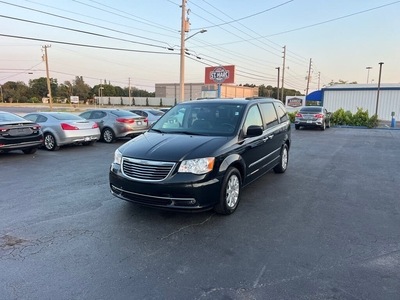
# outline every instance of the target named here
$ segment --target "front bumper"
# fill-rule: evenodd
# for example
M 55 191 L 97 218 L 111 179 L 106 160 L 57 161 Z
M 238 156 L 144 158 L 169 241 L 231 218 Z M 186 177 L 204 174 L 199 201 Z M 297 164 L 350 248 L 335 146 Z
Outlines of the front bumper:
M 220 191 L 221 190 L 222 178 L 217 178 L 207 179 L 205 175 L 199 176 L 192 174 L 176 174 L 162 181 L 138 181 L 128 178 L 121 173 L 119 165 L 113 164 L 109 174 L 110 190 L 113 195 L 122 199 L 128 201 L 147 206 L 184 211 L 200 211 L 212 209 L 219 201 Z

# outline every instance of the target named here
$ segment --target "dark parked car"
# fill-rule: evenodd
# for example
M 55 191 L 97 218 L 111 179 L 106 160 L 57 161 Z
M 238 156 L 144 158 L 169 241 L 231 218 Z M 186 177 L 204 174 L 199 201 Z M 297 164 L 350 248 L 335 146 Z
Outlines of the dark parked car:
M 331 113 L 327 111 L 324 107 L 320 106 L 306 106 L 302 107 L 295 117 L 295 129 L 300 129 L 301 126 L 306 127 L 318 127 L 322 129 L 320 130 L 324 130 L 330 126 Z
M 100 129 L 101 134 L 101 138 L 104 142 L 109 143 L 113 143 L 117 138 L 133 137 L 143 133 L 148 130 L 149 126 L 147 119 L 143 117 L 133 113 L 126 110 L 114 109 L 97 109 L 93 110 L 89 110 L 85 112 L 80 114 L 80 116 L 88 120 L 93 121 L 97 123 Z
M 214 209 L 221 214 L 232 214 L 238 206 L 242 188 L 272 169 L 277 173 L 283 173 L 287 170 L 291 139 L 290 122 L 282 102 L 274 99 L 215 99 L 185 102 L 178 104 L 165 113 L 149 131 L 116 149 L 109 175 L 110 186 L 112 194 L 122 199 L 144 205 L 162 208 L 186 210 L 185 211 Z
M 17 115 L 8 112 L 4 112 L 0 111 L 0 152 L 8 152 L 12 150 L 22 150 L 26 154 L 32 154 L 36 152 L 38 148 L 42 145 L 44 140 L 40 125 L 33 122 L 27 120 Z

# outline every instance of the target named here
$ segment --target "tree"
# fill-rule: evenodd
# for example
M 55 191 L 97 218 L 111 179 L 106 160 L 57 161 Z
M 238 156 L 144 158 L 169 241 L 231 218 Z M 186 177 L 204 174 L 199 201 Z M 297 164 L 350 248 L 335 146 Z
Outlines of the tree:
M 17 82 L 9 81 L 2 85 L 4 101 L 11 103 L 16 102 L 27 102 L 29 90 L 27 85 L 24 82 L 20 81 Z
M 77 76 L 76 76 L 74 81 L 73 79 L 73 88 L 74 96 L 79 96 L 79 99 L 82 100 L 86 101 L 89 97 L 90 96 L 89 94 L 91 90 L 90 86 L 84 82 L 84 80 L 82 76 Z
M 64 81 L 64 83 L 59 85 L 59 88 L 58 95 L 61 97 L 70 99 L 71 98 L 69 97 L 74 95 L 73 86 L 71 82 L 69 81 Z
M 31 92 L 32 96 L 35 96 L 39 98 L 48 97 L 47 78 L 45 77 L 39 77 L 41 78 L 30 80 L 29 81 L 29 87 L 31 88 Z M 53 97 L 57 96 L 58 85 L 57 80 L 57 79 L 50 78 L 50 84 L 52 95 Z

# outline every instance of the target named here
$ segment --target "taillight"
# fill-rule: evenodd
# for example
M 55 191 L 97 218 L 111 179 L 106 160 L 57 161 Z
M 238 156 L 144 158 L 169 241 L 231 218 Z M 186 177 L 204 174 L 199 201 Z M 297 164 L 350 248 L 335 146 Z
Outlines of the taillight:
M 34 130 L 38 130 L 42 127 L 39 125 L 34 125 L 36 126 L 32 126 L 31 129 Z
M 75 126 L 70 125 L 65 123 L 61 123 L 61 126 L 63 130 L 79 130 L 79 128 Z
M 116 121 L 122 123 L 127 123 L 131 124 L 135 122 L 135 120 L 133 119 L 117 118 Z
M 98 124 L 96 122 L 92 127 L 92 129 L 99 128 Z
M 325 117 L 324 116 L 323 114 L 315 114 L 314 117 L 318 119 L 321 118 Z
M 146 119 L 148 118 L 144 119 L 144 122 L 148 123 L 148 119 Z
M 301 117 L 303 117 L 301 113 L 297 113 L 295 117 L 303 118 Z
M 1 128 L 0 126 L 0 132 L 5 132 L 9 130 L 6 128 Z

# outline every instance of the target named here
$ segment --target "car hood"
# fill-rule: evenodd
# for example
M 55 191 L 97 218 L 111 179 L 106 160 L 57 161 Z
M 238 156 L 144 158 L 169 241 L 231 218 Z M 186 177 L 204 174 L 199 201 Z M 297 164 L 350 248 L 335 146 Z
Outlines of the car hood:
M 123 156 L 140 159 L 163 161 L 172 161 L 176 162 L 181 160 L 205 157 L 212 157 L 217 155 L 218 151 L 231 137 L 216 137 L 180 134 L 165 134 L 150 132 L 146 132 L 120 147 L 119 150 Z

